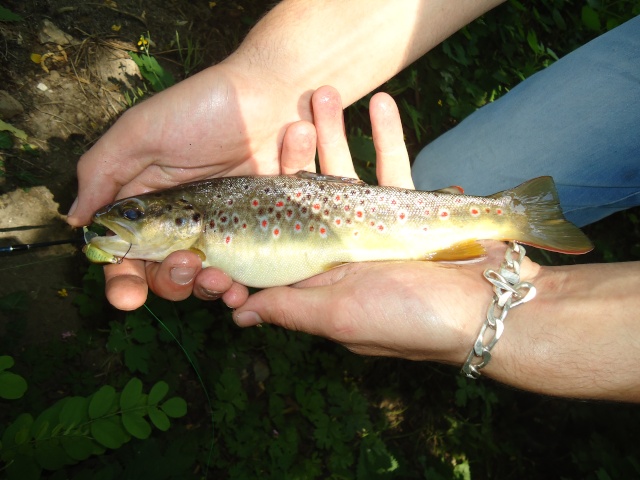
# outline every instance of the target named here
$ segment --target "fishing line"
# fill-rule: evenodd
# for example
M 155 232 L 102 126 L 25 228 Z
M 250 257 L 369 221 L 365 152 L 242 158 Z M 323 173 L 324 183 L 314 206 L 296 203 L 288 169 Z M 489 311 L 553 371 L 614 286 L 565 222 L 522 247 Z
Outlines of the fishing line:
M 182 350 L 194 371 L 203 390 L 209 407 L 212 426 L 212 439 L 207 459 L 205 471 L 205 480 L 208 476 L 208 472 L 213 452 L 215 439 L 214 432 L 214 426 L 213 407 L 212 402 L 204 382 L 197 367 L 184 347 L 169 328 L 164 324 L 160 318 L 153 313 L 145 302 L 144 307 L 149 313 L 169 334 Z

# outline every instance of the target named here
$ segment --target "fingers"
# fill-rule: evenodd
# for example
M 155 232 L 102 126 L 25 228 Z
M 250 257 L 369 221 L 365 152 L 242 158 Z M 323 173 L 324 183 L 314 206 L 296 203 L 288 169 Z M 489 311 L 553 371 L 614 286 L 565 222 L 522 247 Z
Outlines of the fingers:
M 135 310 L 144 304 L 148 293 L 148 289 L 143 261 L 125 259 L 120 265 L 108 265 L 104 267 L 105 281 L 105 290 L 108 301 L 116 308 L 127 311 Z
M 284 136 L 281 157 L 281 170 L 282 174 L 293 174 L 301 170 L 315 172 L 316 130 L 313 124 L 305 121 L 300 121 L 292 124 L 287 128 Z
M 385 93 L 378 93 L 372 97 L 370 104 L 370 113 L 374 145 L 376 150 L 376 165 L 378 182 L 382 185 L 413 189 L 415 188 L 412 179 L 409 158 L 404 139 L 400 116 L 397 106 L 392 97 Z
M 274 324 L 290 330 L 301 331 L 315 335 L 330 336 L 326 330 L 329 318 L 325 318 L 326 307 L 329 300 L 324 293 L 325 289 L 319 288 L 304 289 L 289 287 L 276 287 L 266 289 L 252 295 L 233 315 L 234 321 L 241 327 L 253 326 L 264 322 Z
M 338 176 L 357 178 L 353 165 L 346 138 L 343 117 L 343 109 L 340 96 L 335 88 L 328 86 L 323 86 L 314 92 L 312 99 L 313 114 L 317 132 L 317 147 L 320 166 L 323 173 Z

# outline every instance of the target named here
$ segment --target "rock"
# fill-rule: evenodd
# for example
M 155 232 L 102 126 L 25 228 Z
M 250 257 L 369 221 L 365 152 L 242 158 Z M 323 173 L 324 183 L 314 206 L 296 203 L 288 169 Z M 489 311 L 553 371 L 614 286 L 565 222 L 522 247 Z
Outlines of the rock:
M 67 45 L 73 42 L 74 38 L 70 35 L 64 32 L 49 20 L 45 19 L 43 22 L 43 26 L 38 34 L 39 41 L 43 44 L 48 43 L 52 43 L 60 45 Z
M 0 119 L 9 119 L 24 112 L 24 109 L 22 105 L 6 91 L 0 89 Z

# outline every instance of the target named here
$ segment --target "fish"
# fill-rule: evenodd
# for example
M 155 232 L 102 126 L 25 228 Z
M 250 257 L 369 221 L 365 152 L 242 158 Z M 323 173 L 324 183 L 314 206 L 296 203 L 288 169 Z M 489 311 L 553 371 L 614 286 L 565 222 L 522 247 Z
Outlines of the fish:
M 564 218 L 552 177 L 539 177 L 528 181 L 515 188 L 484 197 L 441 191 L 429 192 L 386 186 L 372 186 L 357 180 L 302 171 L 292 175 L 224 177 L 189 183 L 119 200 L 103 207 L 94 214 L 93 222 L 107 228 L 110 233 L 88 239 L 87 256 L 91 259 L 114 264 L 124 257 L 159 262 L 176 250 L 191 250 L 199 255 L 205 267 L 217 267 L 245 286 L 262 288 L 292 284 L 346 263 L 357 262 L 411 260 L 440 261 L 465 261 L 482 257 L 485 251 L 479 240 L 514 241 L 548 250 L 570 254 L 582 254 L 591 250 L 593 245 L 583 232 Z

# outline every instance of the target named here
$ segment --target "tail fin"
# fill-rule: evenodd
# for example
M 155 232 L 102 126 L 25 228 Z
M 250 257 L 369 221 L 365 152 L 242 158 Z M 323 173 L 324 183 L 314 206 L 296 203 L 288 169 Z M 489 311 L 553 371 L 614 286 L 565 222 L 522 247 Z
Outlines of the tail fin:
M 564 218 L 559 202 L 558 195 L 552 177 L 545 176 L 530 180 L 511 190 L 500 192 L 490 197 L 499 197 L 505 195 L 512 196 L 516 204 L 520 203 L 524 209 L 528 223 L 522 230 L 515 232 L 513 236 L 518 238 L 509 238 L 503 240 L 513 240 L 542 249 L 569 254 L 582 254 L 593 250 L 593 245 L 583 232 Z

